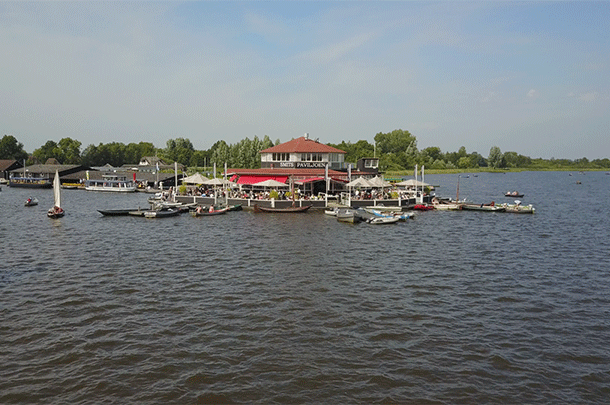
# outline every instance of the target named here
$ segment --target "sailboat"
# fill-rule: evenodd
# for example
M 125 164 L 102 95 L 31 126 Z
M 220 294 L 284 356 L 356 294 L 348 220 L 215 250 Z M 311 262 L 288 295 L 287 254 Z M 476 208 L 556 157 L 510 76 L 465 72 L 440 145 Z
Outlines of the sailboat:
M 48 217 L 53 218 L 59 218 L 65 216 L 65 211 L 61 207 L 61 188 L 59 176 L 57 169 L 56 171 L 53 183 L 54 195 L 54 204 L 53 208 L 49 209 L 47 213 Z

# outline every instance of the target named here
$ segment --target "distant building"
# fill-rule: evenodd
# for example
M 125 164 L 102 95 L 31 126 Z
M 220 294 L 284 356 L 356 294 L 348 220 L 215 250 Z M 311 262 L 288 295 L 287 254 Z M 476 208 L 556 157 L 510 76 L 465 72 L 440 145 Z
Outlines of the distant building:
M 356 165 L 358 171 L 369 173 L 375 175 L 379 175 L 379 158 L 372 158 L 366 157 L 368 158 L 363 158 L 359 159 Z
M 16 170 L 23 168 L 23 164 L 16 160 L 0 160 L 0 178 L 7 180 L 9 179 L 10 173 L 11 171 Z

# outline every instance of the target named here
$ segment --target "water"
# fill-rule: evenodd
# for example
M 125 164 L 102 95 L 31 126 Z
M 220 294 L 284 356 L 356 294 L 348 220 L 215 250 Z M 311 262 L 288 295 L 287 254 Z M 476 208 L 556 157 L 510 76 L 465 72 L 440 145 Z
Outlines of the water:
M 146 207 L 144 194 L 118 195 L 66 190 L 61 194 L 67 215 L 58 221 L 46 218 L 45 212 L 52 204 L 52 192 L 2 188 L 0 220 L 3 253 L 0 268 L 0 403 L 59 403 L 82 404 L 117 403 L 166 404 L 223 403 L 253 404 L 292 403 L 389 403 L 422 404 L 606 403 L 610 393 L 610 297 L 609 218 L 607 205 L 610 177 L 600 173 L 532 172 L 528 173 L 484 174 L 460 179 L 460 196 L 478 202 L 513 202 L 502 194 L 516 189 L 526 194 L 522 201 L 537 207 L 534 215 L 469 212 L 423 212 L 410 222 L 387 226 L 348 225 L 318 213 L 283 215 L 232 212 L 224 216 L 153 219 L 130 217 L 102 217 L 95 209 Z M 440 185 L 439 196 L 455 197 L 458 175 L 429 175 L 425 181 Z M 22 207 L 29 194 L 41 200 L 37 207 Z

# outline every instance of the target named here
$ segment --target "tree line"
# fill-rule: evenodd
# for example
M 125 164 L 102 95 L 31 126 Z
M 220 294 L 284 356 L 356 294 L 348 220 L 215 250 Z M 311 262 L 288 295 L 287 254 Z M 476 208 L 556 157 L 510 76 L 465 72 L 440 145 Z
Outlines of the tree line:
M 215 164 L 221 167 L 225 164 L 233 168 L 260 168 L 260 151 L 279 144 L 279 140 L 273 141 L 266 135 L 261 139 L 256 136 L 251 140 L 247 137 L 234 144 L 228 144 L 224 141 L 217 141 L 209 150 L 196 150 L 188 138 L 168 139 L 164 148 L 156 148 L 151 142 L 143 142 L 126 144 L 119 142 L 92 144 L 81 150 L 82 145 L 80 141 L 69 138 L 63 138 L 57 142 L 50 140 L 30 154 L 23 149 L 23 144 L 11 135 L 4 135 L 0 142 L 0 159 L 26 160 L 27 164 L 44 163 L 52 158 L 63 164 L 81 164 L 87 166 L 101 166 L 108 164 L 117 167 L 126 164 L 137 164 L 144 156 L 156 156 L 168 163 L 178 162 L 188 167 L 209 167 Z M 381 171 L 410 171 L 416 165 L 438 170 L 460 170 L 486 168 L 495 169 L 522 169 L 541 170 L 564 169 L 610 169 L 610 158 L 590 160 L 586 158 L 573 160 L 565 159 L 534 159 L 512 151 L 502 152 L 499 147 L 493 146 L 486 157 L 476 152 L 468 152 L 463 146 L 456 152 L 444 152 L 438 147 L 417 148 L 417 138 L 407 131 L 398 129 L 388 133 L 377 133 L 372 144 L 365 140 L 328 145 L 346 152 L 345 161 L 355 163 L 358 159 L 368 157 L 379 157 Z

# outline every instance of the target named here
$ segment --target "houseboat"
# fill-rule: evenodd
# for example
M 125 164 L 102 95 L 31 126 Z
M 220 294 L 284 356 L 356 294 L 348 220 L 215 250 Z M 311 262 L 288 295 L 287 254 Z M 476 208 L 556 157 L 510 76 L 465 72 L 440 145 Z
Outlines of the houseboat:
M 53 184 L 51 179 L 47 178 L 37 177 L 10 177 L 8 183 L 9 187 L 39 188 L 52 188 Z

